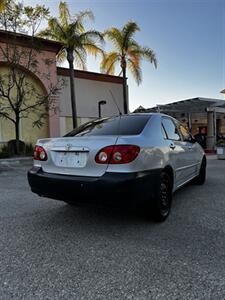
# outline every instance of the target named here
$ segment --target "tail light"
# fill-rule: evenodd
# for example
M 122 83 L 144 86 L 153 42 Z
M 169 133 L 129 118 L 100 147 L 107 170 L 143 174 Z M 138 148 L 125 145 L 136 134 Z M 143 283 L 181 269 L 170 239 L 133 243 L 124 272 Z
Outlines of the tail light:
M 100 150 L 97 154 L 95 158 L 96 163 L 103 164 L 123 164 L 132 162 L 138 155 L 140 151 L 140 147 L 139 147 L 135 145 L 117 145 L 113 146 L 108 146 Z
M 48 159 L 47 153 L 46 152 L 44 148 L 40 146 L 38 146 L 36 145 L 34 149 L 33 158 L 34 160 L 45 161 Z

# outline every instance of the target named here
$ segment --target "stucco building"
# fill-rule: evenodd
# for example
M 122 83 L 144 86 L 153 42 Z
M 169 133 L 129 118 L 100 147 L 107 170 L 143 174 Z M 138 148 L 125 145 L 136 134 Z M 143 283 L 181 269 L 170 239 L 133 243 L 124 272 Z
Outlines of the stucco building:
M 146 109 L 142 107 L 137 108 L 134 112 L 161 112 L 170 115 L 183 123 L 190 128 L 193 135 L 197 134 L 200 130 L 206 134 L 206 148 L 212 151 L 215 147 L 218 136 L 225 136 L 225 101 L 220 99 L 205 98 L 201 97 L 197 97 L 195 98 L 187 99 L 170 103 L 163 105 L 158 105 L 154 107 Z
M 34 38 L 40 45 L 40 51 L 37 55 L 38 64 L 38 68 L 34 74 L 25 68 L 23 62 L 20 67 L 29 73 L 30 80 L 35 87 L 40 93 L 47 94 L 49 90 L 49 85 L 48 76 L 43 76 L 43 74 L 49 74 L 52 84 L 56 83 L 58 79 L 63 79 L 64 84 L 59 94 L 55 97 L 55 110 L 49 112 L 49 117 L 45 119 L 44 124 L 41 128 L 33 127 L 33 121 L 32 114 L 27 118 L 21 120 L 20 139 L 27 143 L 34 143 L 39 138 L 52 137 L 61 136 L 72 129 L 72 122 L 69 74 L 69 69 L 58 67 L 56 63 L 56 56 L 63 45 L 56 42 L 38 38 Z M 78 122 L 80 124 L 98 117 L 98 103 L 103 100 L 106 102 L 101 108 L 102 116 L 118 115 L 119 111 L 123 112 L 123 79 L 120 77 L 85 71 L 74 70 L 74 76 Z M 3 50 L 12 38 L 18 47 L 25 48 L 31 47 L 32 37 L 22 34 L 17 34 L 0 30 L 0 44 Z M 15 138 L 15 131 L 12 122 L 0 117 L 0 143 L 2 144 L 10 140 Z M 0 73 L 3 74 L 10 67 L 0 50 Z M 47 60 L 53 62 L 49 65 L 42 63 Z
M 91 72 L 75 70 L 74 72 L 74 76 L 77 105 L 76 104 L 79 125 L 92 119 L 96 119 L 99 115 L 98 106 L 99 101 L 104 101 L 107 103 L 101 107 L 101 116 L 103 117 L 107 116 L 118 115 L 119 111 L 123 112 L 123 79 L 120 77 L 114 76 Z M 69 70 L 65 68 L 61 68 L 57 67 L 57 75 L 59 78 L 64 80 L 65 84 L 59 95 L 59 123 L 60 125 L 59 134 L 63 135 L 67 132 L 72 129 L 72 121 L 70 93 L 69 76 Z

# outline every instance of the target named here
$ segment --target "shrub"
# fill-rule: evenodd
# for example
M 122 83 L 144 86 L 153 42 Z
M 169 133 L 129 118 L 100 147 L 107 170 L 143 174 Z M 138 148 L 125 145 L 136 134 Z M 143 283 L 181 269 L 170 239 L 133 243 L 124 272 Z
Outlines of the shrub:
M 3 145 L 0 149 L 0 158 L 9 158 L 10 157 L 9 150 L 7 145 Z
M 29 143 L 25 145 L 25 154 L 28 155 L 33 155 L 34 147 L 32 143 Z
M 3 158 L 7 158 L 11 157 L 15 155 L 14 142 L 16 140 L 12 140 L 5 144 L 1 147 L 0 148 L 0 159 Z M 30 143 L 25 144 L 25 143 L 20 141 L 20 154 L 31 156 L 32 155 L 34 150 L 34 146 Z
M 14 139 L 9 141 L 8 142 L 8 148 L 10 156 L 12 156 L 16 154 L 16 140 Z M 23 141 L 19 141 L 19 154 L 25 154 L 25 143 Z

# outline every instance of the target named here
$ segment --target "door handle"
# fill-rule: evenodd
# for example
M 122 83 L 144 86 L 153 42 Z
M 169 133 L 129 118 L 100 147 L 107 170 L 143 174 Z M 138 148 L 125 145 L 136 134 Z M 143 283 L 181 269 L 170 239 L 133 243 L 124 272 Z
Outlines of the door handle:
M 170 147 L 173 151 L 176 147 L 172 142 L 169 147 Z

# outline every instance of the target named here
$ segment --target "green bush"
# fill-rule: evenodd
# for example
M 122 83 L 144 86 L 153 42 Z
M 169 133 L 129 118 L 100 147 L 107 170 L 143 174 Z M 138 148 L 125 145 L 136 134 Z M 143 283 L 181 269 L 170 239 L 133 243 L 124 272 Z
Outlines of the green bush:
M 0 149 L 0 158 L 9 158 L 10 157 L 9 150 L 7 145 L 3 145 Z
M 28 143 L 30 144 L 25 144 L 25 154 L 28 155 L 33 155 L 34 147 L 32 144 L 33 143 Z
M 10 140 L 9 140 L 7 144 L 8 145 L 8 149 L 10 156 L 14 156 L 16 153 L 16 140 L 14 139 Z M 25 143 L 23 141 L 19 140 L 19 155 L 24 155 L 25 153 Z
M 12 147 L 10 144 L 10 148 L 8 144 L 6 144 L 4 145 L 0 148 L 0 159 L 2 158 L 6 158 L 13 157 L 15 154 L 13 150 L 12 151 Z M 30 156 L 32 156 L 34 150 L 34 146 L 30 143 L 26 143 L 28 144 L 24 144 L 24 148 L 22 152 L 19 154 Z

